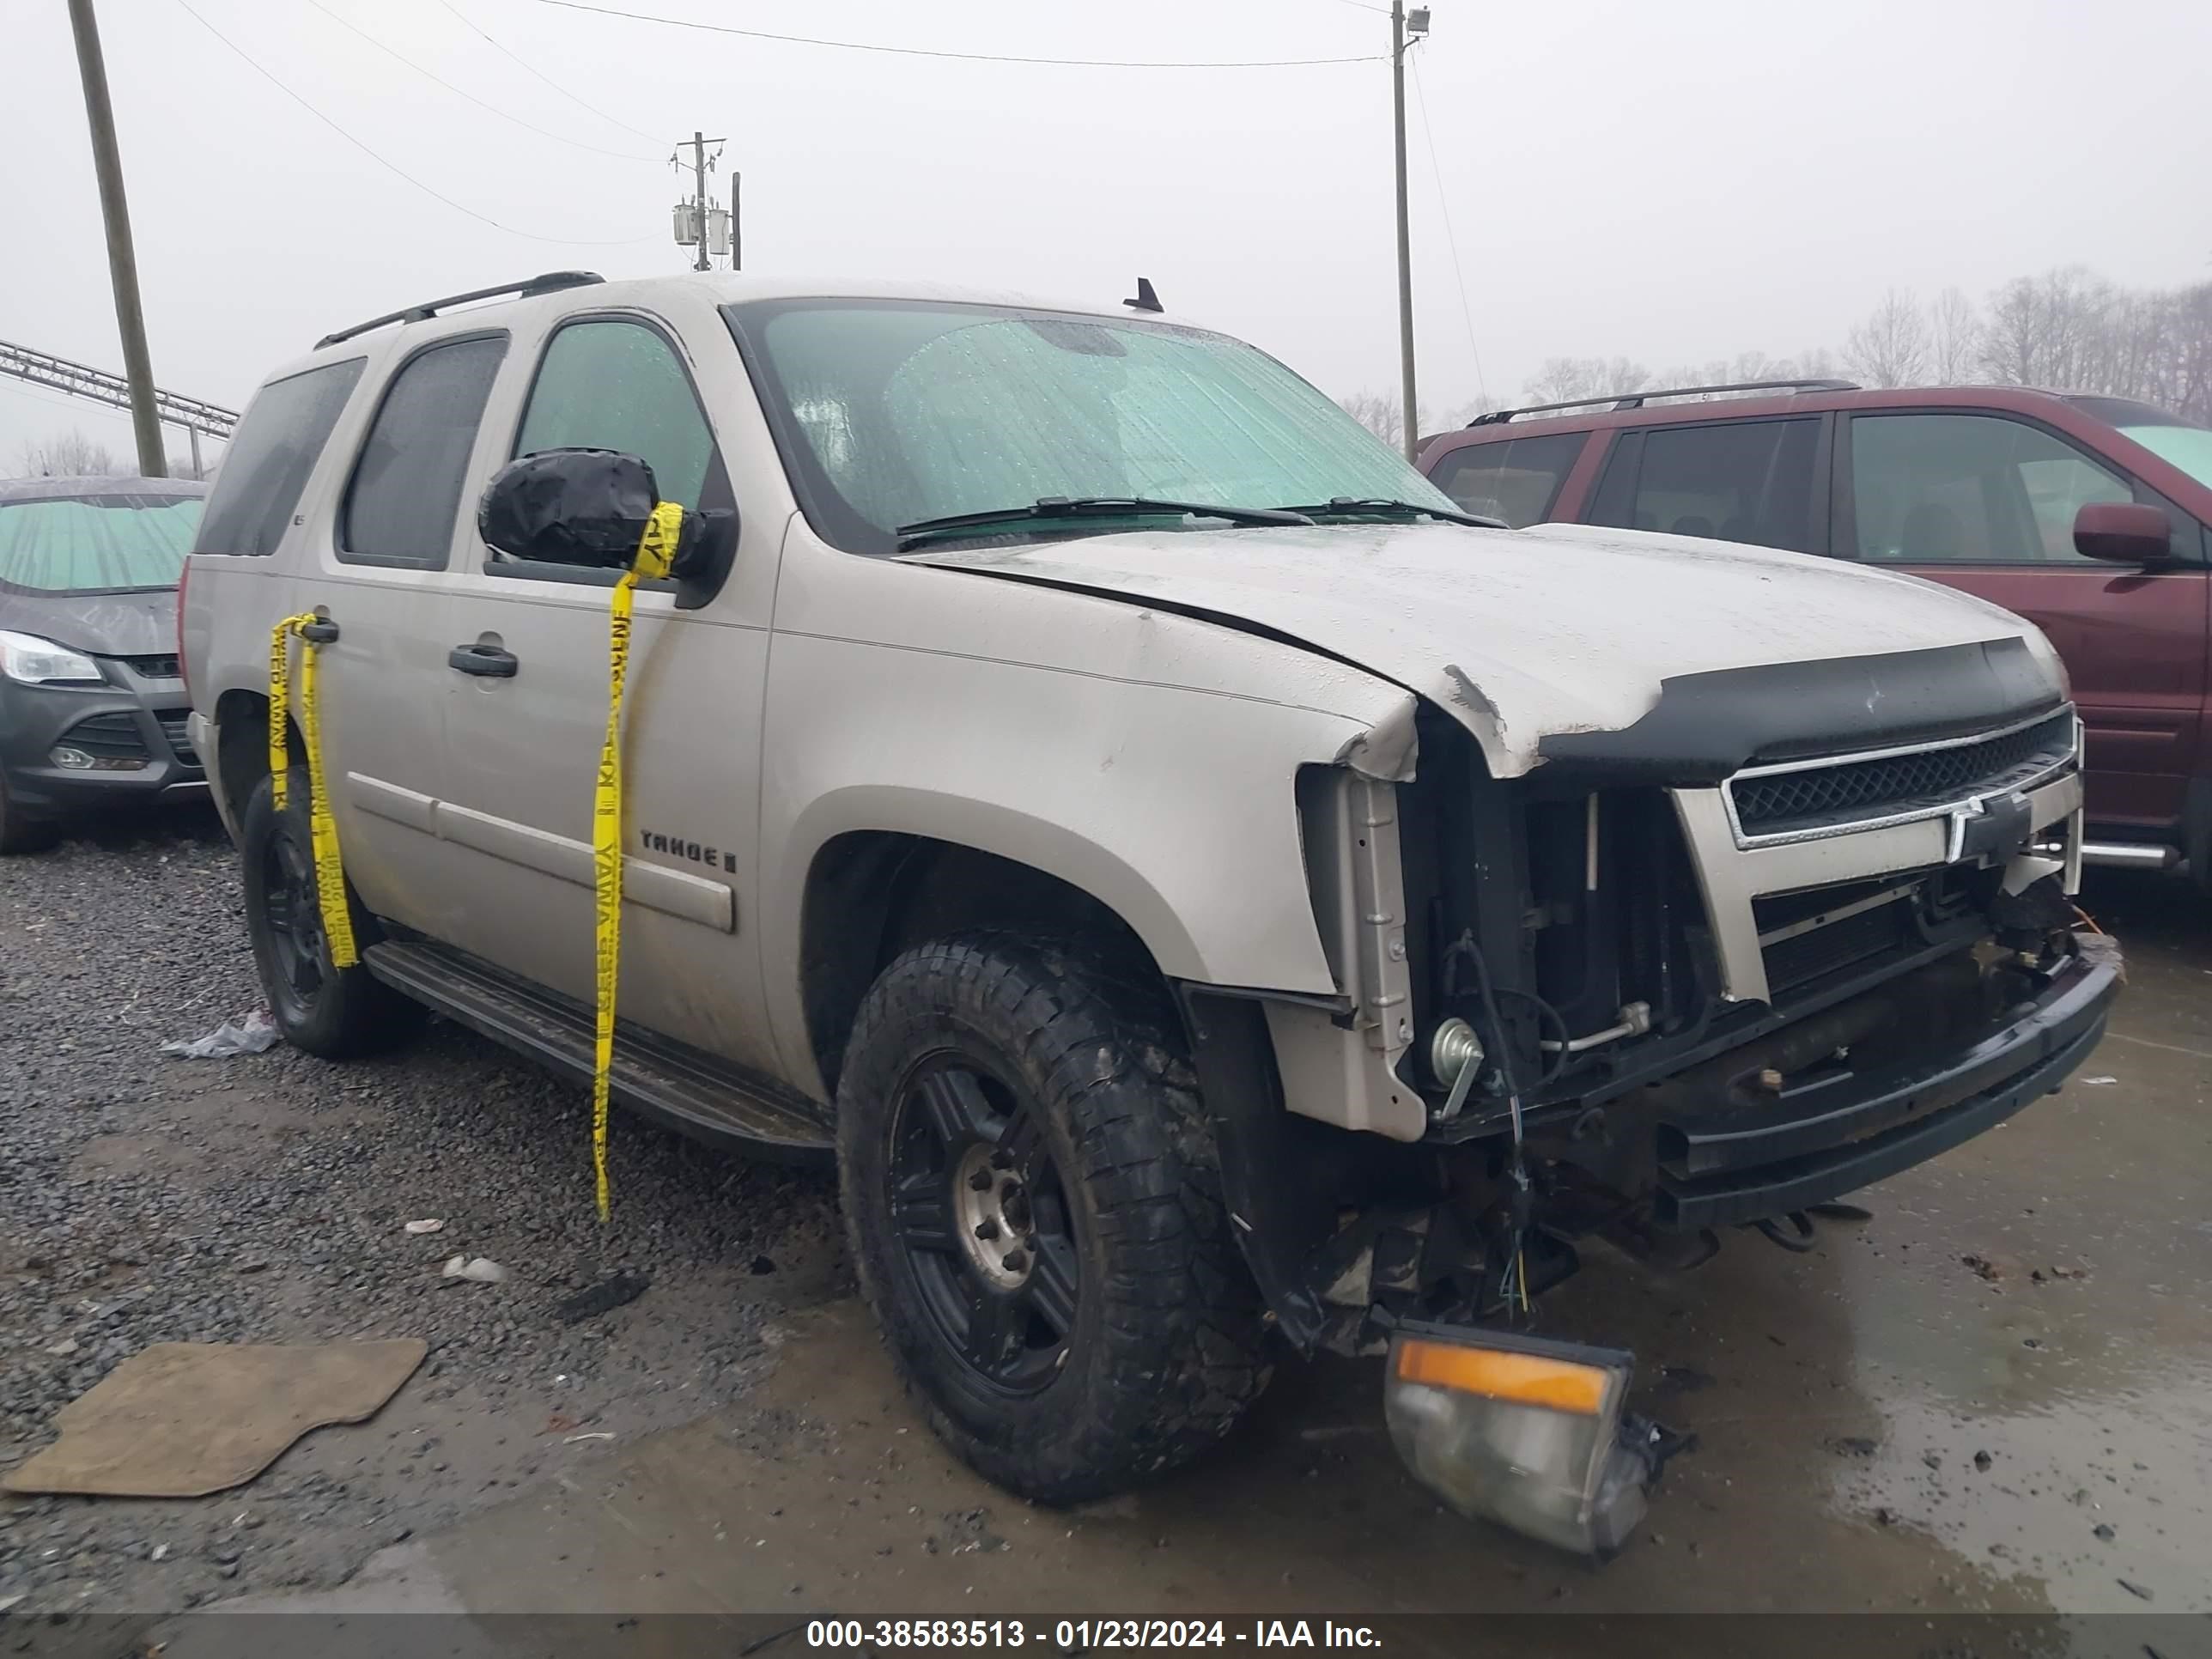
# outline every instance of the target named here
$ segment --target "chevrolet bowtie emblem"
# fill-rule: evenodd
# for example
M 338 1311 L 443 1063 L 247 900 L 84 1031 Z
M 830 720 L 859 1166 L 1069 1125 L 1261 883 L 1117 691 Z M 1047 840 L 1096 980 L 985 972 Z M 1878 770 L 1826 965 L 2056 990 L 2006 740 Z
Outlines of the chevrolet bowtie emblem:
M 2030 806 L 2025 797 L 2014 792 L 2001 795 L 1971 798 L 1951 810 L 1946 861 L 1954 864 L 1967 860 L 1987 860 L 2008 859 L 2028 842 L 2031 832 Z

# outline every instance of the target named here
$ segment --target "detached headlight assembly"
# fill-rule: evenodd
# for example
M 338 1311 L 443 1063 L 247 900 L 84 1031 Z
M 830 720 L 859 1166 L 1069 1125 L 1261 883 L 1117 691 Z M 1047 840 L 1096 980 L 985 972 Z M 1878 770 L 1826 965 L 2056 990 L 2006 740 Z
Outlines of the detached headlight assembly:
M 40 637 L 0 629 L 0 675 L 25 684 L 103 684 L 105 679 L 97 664 L 90 657 Z
M 1416 1478 L 1465 1516 L 1492 1520 L 1522 1534 L 1578 1553 L 1603 1557 L 1619 1549 L 1646 1512 L 1646 1492 L 1657 1470 L 1646 1426 L 1623 1416 L 1632 1360 L 1627 1352 L 1487 1331 L 1407 1324 L 1394 1334 L 1385 1384 L 1385 1414 L 1397 1449 Z

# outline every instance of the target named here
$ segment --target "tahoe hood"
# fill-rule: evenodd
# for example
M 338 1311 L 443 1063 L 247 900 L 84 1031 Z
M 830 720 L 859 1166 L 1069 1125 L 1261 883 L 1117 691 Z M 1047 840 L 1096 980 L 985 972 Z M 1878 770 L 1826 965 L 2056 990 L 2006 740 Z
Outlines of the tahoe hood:
M 1690 538 L 1571 525 L 1516 531 L 1423 524 L 1133 532 L 906 556 L 905 560 L 1146 602 L 1281 635 L 1395 681 L 1448 711 L 1476 737 L 1493 776 L 1520 775 L 1539 763 L 1545 738 L 1626 729 L 1652 712 L 1668 680 L 1724 671 L 1999 643 L 2034 683 L 2024 702 L 2049 705 L 2063 696 L 2063 675 L 2046 641 L 2030 623 L 1982 600 L 1913 577 L 1836 560 Z

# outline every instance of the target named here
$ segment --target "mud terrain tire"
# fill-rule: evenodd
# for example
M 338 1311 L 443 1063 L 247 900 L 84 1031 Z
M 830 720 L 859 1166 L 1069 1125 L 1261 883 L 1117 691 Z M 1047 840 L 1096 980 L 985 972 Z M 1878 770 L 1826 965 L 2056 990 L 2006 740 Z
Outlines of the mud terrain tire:
M 425 1010 L 377 980 L 363 964 L 337 970 L 331 963 L 315 892 L 308 808 L 309 779 L 304 766 L 288 774 L 288 803 L 281 813 L 275 809 L 270 779 L 263 776 L 252 794 L 241 826 L 242 881 L 249 936 L 255 962 L 276 1024 L 290 1045 L 321 1058 L 338 1060 L 396 1047 L 421 1030 Z M 364 948 L 376 938 L 374 923 L 348 885 L 347 895 L 356 944 Z
M 840 1172 L 853 1260 L 902 1379 L 942 1438 L 981 1474 L 1019 1495 L 1052 1504 L 1081 1502 L 1130 1486 L 1185 1463 L 1225 1435 L 1267 1384 L 1261 1304 L 1230 1229 L 1212 1137 L 1164 988 L 1014 935 L 980 933 L 923 944 L 894 959 L 866 996 L 852 1033 L 838 1091 Z M 994 1242 L 981 1255 L 963 1237 L 988 1230 Z M 1000 1250 L 1028 1264 L 1023 1275 L 1006 1268 Z

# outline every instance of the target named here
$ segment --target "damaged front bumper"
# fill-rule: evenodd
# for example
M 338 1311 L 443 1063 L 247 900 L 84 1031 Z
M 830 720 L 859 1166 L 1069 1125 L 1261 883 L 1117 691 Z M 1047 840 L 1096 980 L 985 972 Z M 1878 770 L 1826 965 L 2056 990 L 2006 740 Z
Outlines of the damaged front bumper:
M 1650 1197 L 1655 1226 L 1683 1232 L 1799 1212 L 1914 1165 L 1971 1138 L 2058 1087 L 2101 1038 L 2122 974 L 2116 951 L 2069 955 L 2021 996 L 1939 1056 L 1858 1068 L 1839 1058 L 1792 1076 L 1759 1067 L 1748 1074 L 1765 1080 L 1755 1100 L 1712 1078 L 1692 1078 L 1680 1098 L 1709 1102 L 1703 1110 L 1664 1109 L 1656 1123 L 1659 1183 Z M 1624 1410 L 1634 1360 L 1629 1352 L 1536 1339 L 1468 1324 L 1389 1322 L 1384 1405 L 1394 1443 L 1413 1474 L 1455 1510 L 1577 1553 L 1602 1558 L 1619 1549 L 1644 1515 L 1649 1489 L 1674 1443 L 1665 1431 Z M 1742 1073 L 1741 1053 L 1720 1064 Z
M 1687 1231 L 1787 1215 L 1886 1178 L 1956 1146 L 2057 1089 L 2101 1039 L 2121 976 L 2118 963 L 2075 954 L 2051 974 L 2034 995 L 2014 1005 L 1969 1043 L 1934 1058 L 1900 1062 L 1862 1073 L 1846 1060 L 1771 1079 L 1779 1085 L 1754 1102 L 1728 1099 L 1707 1110 L 1666 1111 L 1656 1125 L 1659 1182 L 1653 1196 L 1653 1224 L 1665 1231 Z

